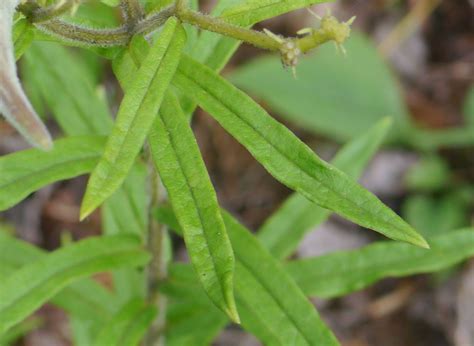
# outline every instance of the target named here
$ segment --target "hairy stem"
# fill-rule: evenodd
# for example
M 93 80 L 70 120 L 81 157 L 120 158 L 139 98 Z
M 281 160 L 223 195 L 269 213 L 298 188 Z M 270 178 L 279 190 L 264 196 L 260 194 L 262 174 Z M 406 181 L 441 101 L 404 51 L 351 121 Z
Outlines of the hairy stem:
M 149 304 L 155 306 L 158 310 L 158 316 L 153 322 L 145 338 L 144 346 L 164 345 L 164 339 L 163 332 L 166 322 L 166 313 L 167 303 L 166 296 L 159 293 L 159 286 L 167 277 L 167 266 L 165 254 L 165 240 L 167 236 L 167 230 L 165 226 L 158 223 L 154 215 L 154 211 L 157 207 L 159 202 L 160 188 L 160 179 L 154 168 L 150 153 L 148 154 L 149 180 L 149 186 L 151 193 L 151 199 L 148 208 L 148 237 L 147 244 L 149 252 L 152 254 L 152 259 L 147 268 L 147 298 Z
M 42 8 L 35 2 L 30 0 L 19 5 L 17 9 L 25 15 L 30 22 L 37 23 L 45 22 L 51 20 L 64 14 L 73 9 L 78 2 L 77 0 L 67 0 L 58 4 L 57 4 Z
M 122 15 L 125 21 L 127 26 L 132 29 L 143 18 L 144 14 L 142 7 L 138 0 L 121 0 L 120 4 L 121 12 L 122 10 Z
M 119 28 L 109 30 L 88 28 L 75 25 L 55 19 L 36 24 L 40 29 L 72 42 L 93 46 L 122 46 L 128 44 L 132 36 L 136 34 L 148 34 L 158 29 L 170 16 L 175 16 L 182 21 L 202 29 L 218 33 L 253 45 L 259 48 L 272 51 L 279 51 L 283 62 L 287 66 L 296 66 L 299 56 L 312 50 L 329 41 L 333 41 L 340 47 L 350 35 L 350 27 L 352 20 L 343 24 L 329 14 L 320 19 L 321 24 L 319 29 L 307 28 L 302 31 L 303 37 L 285 38 L 275 35 L 267 31 L 263 32 L 250 29 L 231 24 L 220 18 L 213 17 L 191 10 L 183 0 L 176 0 L 175 5 L 170 6 L 159 12 L 153 13 L 144 18 L 141 6 L 137 0 L 121 0 L 121 9 L 127 24 Z M 19 8 L 34 22 L 36 18 L 41 18 L 42 9 L 32 9 L 26 5 L 31 3 L 27 2 L 24 8 Z M 76 0 L 70 0 L 66 3 L 72 3 Z

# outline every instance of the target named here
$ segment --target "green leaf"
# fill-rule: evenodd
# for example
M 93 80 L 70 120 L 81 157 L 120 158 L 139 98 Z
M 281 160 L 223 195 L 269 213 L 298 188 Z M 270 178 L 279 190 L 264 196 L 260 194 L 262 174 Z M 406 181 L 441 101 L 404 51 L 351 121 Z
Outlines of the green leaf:
M 36 149 L 31 149 L 7 155 L 0 158 L 0 210 L 6 210 L 26 197 L 31 193 L 48 184 L 61 180 L 67 179 L 90 172 L 96 164 L 101 155 L 105 141 L 103 137 L 87 136 L 73 137 L 56 141 L 54 147 L 51 151 L 46 152 Z
M 338 56 L 331 45 L 322 46 L 316 54 L 302 59 L 297 68 L 297 79 L 280 67 L 281 63 L 278 56 L 268 56 L 254 60 L 233 72 L 231 80 L 236 84 L 265 102 L 283 118 L 313 133 L 343 142 L 362 134 L 365 130 L 382 118 L 388 116 L 394 117 L 394 128 L 389 137 L 390 140 L 403 140 L 409 133 L 411 126 L 406 108 L 395 79 L 385 62 L 379 55 L 375 46 L 363 35 L 354 33 L 345 45 L 349 57 Z
M 51 299 L 52 303 L 66 310 L 74 317 L 96 323 L 108 318 L 115 310 L 115 297 L 101 285 L 92 279 L 86 278 L 67 287 Z M 33 263 L 47 256 L 46 252 L 35 247 L 29 243 L 22 241 L 6 235 L 0 232 L 0 282 L 2 282 L 16 270 L 28 264 Z
M 37 261 L 27 265 L 14 273 L 5 280 L 0 288 L 0 334 L 6 331 L 11 327 L 28 316 L 62 289 L 77 280 L 100 272 L 116 269 L 120 267 L 137 266 L 146 264 L 150 256 L 141 248 L 139 239 L 133 236 L 118 236 L 116 237 L 90 238 L 73 245 L 68 246 L 54 252 Z
M 282 259 L 290 255 L 296 248 L 306 233 L 310 231 L 325 221 L 332 213 L 328 210 L 320 207 L 310 201 L 300 194 L 294 192 L 271 217 L 267 219 L 258 232 L 258 238 L 269 250 L 276 257 Z M 334 166 L 340 169 L 353 178 L 357 178 L 361 175 L 364 168 L 380 146 L 391 125 L 391 120 L 387 118 L 378 123 L 363 135 L 353 140 L 344 146 L 336 156 L 333 161 Z
M 337 340 L 321 319 L 311 302 L 307 300 L 302 291 L 283 269 L 279 261 L 274 258 L 258 241 L 253 235 L 229 215 L 224 213 L 224 219 L 233 245 L 237 260 L 236 265 L 236 297 L 244 328 L 256 335 L 266 345 L 338 345 Z
M 424 156 L 414 165 L 407 171 L 404 178 L 405 184 L 409 189 L 423 191 L 427 192 L 432 191 L 438 191 L 449 184 L 450 180 L 450 172 L 449 165 L 440 156 L 433 154 L 429 154 Z
M 153 321 L 157 314 L 156 308 L 148 305 L 141 299 L 132 300 L 122 307 L 114 317 L 103 326 L 96 339 L 95 345 L 100 346 L 106 345 L 111 346 L 118 345 L 138 345 Z
M 112 125 L 112 118 L 109 112 L 107 104 L 104 99 L 100 97 L 93 82 L 89 77 L 91 73 L 84 62 L 65 48 L 55 43 L 35 42 L 26 53 L 22 62 L 22 67 L 30 82 L 29 87 L 39 91 L 60 126 L 67 135 L 90 135 L 94 134 L 105 135 L 111 132 Z
M 248 96 L 207 67 L 187 57 L 182 60 L 174 79 L 174 84 L 190 97 L 194 98 L 203 109 L 209 113 L 236 139 L 278 180 L 320 206 L 333 211 L 363 226 L 377 231 L 393 239 L 405 241 L 424 247 L 428 247 L 426 241 L 411 227 L 373 195 L 337 169 L 324 162 L 289 130 L 274 119 Z
M 150 132 L 149 140 L 154 163 L 157 168 L 179 222 L 184 232 L 184 237 L 191 260 L 203 286 L 212 301 L 232 319 L 238 323 L 239 319 L 235 304 L 233 293 L 233 282 L 234 260 L 233 252 L 219 208 L 216 194 L 209 177 L 198 146 L 188 122 L 181 109 L 177 99 L 172 93 L 168 93 L 166 98 Z
M 148 226 L 148 218 L 147 211 L 150 199 L 147 189 L 148 184 L 147 179 L 148 170 L 144 163 L 137 163 L 132 168 L 127 178 L 121 188 L 116 191 L 104 204 L 102 210 L 102 227 L 103 233 L 108 235 L 123 234 L 134 234 L 140 237 L 145 245 Z M 136 268 L 119 269 L 113 272 L 114 284 L 114 290 L 118 297 L 118 301 L 125 302 L 134 297 L 145 297 L 146 289 L 145 290 L 146 281 L 145 277 L 146 273 Z
M 279 15 L 316 4 L 328 2 L 332 0 L 245 0 L 230 8 L 225 9 L 222 13 L 223 20 L 243 26 L 248 26 Z
M 237 306 L 242 319 L 242 326 L 255 335 L 266 345 L 338 345 L 336 339 L 320 318 L 314 307 L 306 298 L 293 280 L 282 267 L 280 262 L 271 255 L 250 232 L 224 211 L 222 211 L 225 223 L 234 248 L 236 259 L 236 269 L 235 278 Z M 184 265 L 172 266 L 170 273 L 172 278 L 164 286 L 166 294 L 182 300 L 186 297 L 194 302 L 199 301 L 199 292 L 189 276 L 191 271 L 185 270 Z M 220 325 L 221 321 L 217 318 L 215 323 Z
M 326 298 L 338 297 L 363 288 L 383 278 L 390 277 L 400 277 L 422 273 L 428 273 L 438 271 L 460 262 L 474 255 L 474 229 L 463 229 L 430 239 L 430 251 L 395 242 L 379 242 L 354 251 L 340 252 L 333 253 L 319 257 L 300 260 L 289 263 L 286 268 L 304 292 L 308 295 Z
M 419 229 L 426 238 L 430 239 L 434 236 L 443 234 L 450 231 L 469 225 L 468 218 L 468 205 L 458 193 L 452 192 L 452 193 L 440 196 L 434 197 L 422 195 L 412 195 L 407 198 L 403 205 L 402 211 L 405 218 Z
M 154 119 L 160 107 L 162 100 L 177 67 L 186 39 L 184 30 L 179 22 L 174 18 L 170 18 L 167 22 L 160 35 L 148 54 L 127 91 L 120 107 L 112 133 L 107 142 L 103 157 L 91 175 L 81 208 L 81 219 L 85 218 L 106 200 L 114 192 L 121 186 L 133 164 L 143 144 Z
M 201 284 L 192 266 L 180 263 L 174 263 L 169 269 L 169 276 L 170 280 L 165 281 L 160 287 L 160 292 L 165 293 L 168 300 L 166 338 L 167 344 L 176 346 L 187 345 L 210 345 L 215 338 L 228 322 L 226 315 L 213 304 L 203 289 Z M 174 218 L 172 210 L 168 208 L 172 216 Z
M 13 29 L 13 40 L 15 52 L 15 59 L 18 60 L 22 57 L 25 52 L 29 47 L 34 38 L 34 32 L 30 23 L 24 18 L 22 18 L 15 22 Z

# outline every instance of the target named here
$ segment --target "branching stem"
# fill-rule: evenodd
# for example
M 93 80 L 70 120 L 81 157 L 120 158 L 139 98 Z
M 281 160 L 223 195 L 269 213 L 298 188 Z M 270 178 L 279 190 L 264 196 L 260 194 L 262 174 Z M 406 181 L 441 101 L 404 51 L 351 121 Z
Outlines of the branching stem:
M 286 38 L 267 32 L 263 32 L 238 26 L 227 22 L 223 19 L 213 17 L 191 10 L 183 0 L 177 0 L 175 4 L 145 17 L 141 6 L 137 0 L 121 0 L 121 9 L 126 22 L 122 27 L 111 29 L 98 29 L 79 26 L 53 18 L 65 12 L 76 0 L 68 0 L 61 6 L 55 6 L 44 8 L 40 8 L 31 1 L 17 8 L 42 30 L 69 41 L 80 45 L 99 46 L 122 46 L 127 45 L 133 35 L 140 34 L 149 34 L 161 27 L 169 17 L 175 16 L 184 22 L 202 29 L 218 33 L 253 45 L 262 49 L 280 52 L 284 65 L 293 67 L 297 64 L 299 56 L 312 50 L 329 41 L 333 41 L 340 47 L 350 35 L 352 20 L 343 24 L 329 14 L 320 19 L 321 24 L 319 29 L 308 28 L 301 31 L 302 37 Z

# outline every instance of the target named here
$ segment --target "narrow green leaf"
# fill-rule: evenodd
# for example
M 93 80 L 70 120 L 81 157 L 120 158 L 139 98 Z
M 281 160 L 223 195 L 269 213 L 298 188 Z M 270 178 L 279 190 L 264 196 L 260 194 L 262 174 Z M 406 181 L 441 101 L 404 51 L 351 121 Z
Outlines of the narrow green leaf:
M 24 319 L 65 287 L 77 280 L 100 272 L 116 269 L 120 267 L 139 266 L 148 262 L 149 256 L 140 246 L 140 240 L 133 236 L 117 236 L 114 237 L 90 238 L 73 245 L 62 248 L 37 261 L 23 267 L 5 280 L 0 288 L 0 334 L 4 332 L 17 323 Z
M 333 253 L 319 257 L 300 260 L 289 263 L 286 268 L 304 292 L 308 295 L 326 298 L 338 297 L 363 288 L 383 278 L 390 277 L 399 277 L 423 273 L 428 273 L 438 271 L 460 262 L 474 255 L 474 229 L 469 229 L 455 231 L 430 239 L 431 250 L 427 251 L 405 244 L 387 241 L 376 243 L 354 251 L 340 252 Z
M 282 259 L 290 255 L 296 248 L 306 233 L 313 229 L 326 220 L 330 216 L 331 212 L 318 206 L 310 201 L 300 194 L 294 192 L 271 217 L 267 219 L 258 232 L 258 238 L 269 250 L 276 257 Z M 363 169 L 381 145 L 391 125 L 391 118 L 386 118 L 375 125 L 366 133 L 353 140 L 343 147 L 336 156 L 333 161 L 334 166 L 340 169 L 353 178 L 358 178 L 362 173 Z
M 81 219 L 85 218 L 99 206 L 114 192 L 121 186 L 134 162 L 143 144 L 154 119 L 160 107 L 164 95 L 174 74 L 186 41 L 185 32 L 180 23 L 174 18 L 170 18 L 167 22 L 160 35 L 148 54 L 127 91 L 118 113 L 116 122 L 111 135 L 107 142 L 103 157 L 91 175 L 81 208 Z
M 233 282 L 234 260 L 233 252 L 219 208 L 216 194 L 209 177 L 198 146 L 188 122 L 181 109 L 177 99 L 172 93 L 168 93 L 166 98 L 150 132 L 149 140 L 154 162 L 158 170 L 163 183 L 166 188 L 178 220 L 184 232 L 184 237 L 191 260 L 203 286 L 212 301 L 220 308 L 227 313 L 232 320 L 239 321 L 233 294 Z
M 207 67 L 185 56 L 181 61 L 173 83 L 190 97 L 194 98 L 203 109 L 209 113 L 234 137 L 277 179 L 323 208 L 329 209 L 362 226 L 375 230 L 393 239 L 405 241 L 424 247 L 429 247 L 424 239 L 395 213 L 374 196 L 340 171 L 323 161 L 288 129 L 274 119 L 248 96 Z
M 224 211 L 222 211 L 224 219 L 236 255 L 236 270 L 235 277 L 237 306 L 242 318 L 242 326 L 255 335 L 266 345 L 338 345 L 337 341 L 331 332 L 320 318 L 314 307 L 306 298 L 293 280 L 282 267 L 280 262 L 271 255 L 250 232 Z M 192 273 L 181 265 L 173 266 L 170 272 L 171 278 L 165 286 L 165 293 L 170 294 L 175 298 L 186 297 L 194 302 L 199 301 L 199 293 L 196 286 L 190 283 Z M 220 324 L 220 320 L 216 319 L 215 323 Z
M 306 298 L 301 290 L 281 266 L 280 262 L 273 257 L 258 241 L 252 234 L 228 214 L 224 214 L 224 219 L 233 245 L 237 260 L 236 265 L 236 292 L 239 311 L 242 311 L 242 323 L 245 328 L 260 338 L 265 345 L 338 345 L 336 338 L 320 318 L 313 305 Z
M 101 285 L 92 279 L 86 278 L 67 287 L 51 299 L 52 303 L 64 309 L 73 316 L 85 320 L 92 321 L 96 323 L 108 318 L 115 310 L 115 297 Z M 33 263 L 47 256 L 46 252 L 28 243 L 4 234 L 0 233 L 0 282 L 4 281 L 18 269 L 28 264 Z
M 0 158 L 0 210 L 6 210 L 40 188 L 54 182 L 67 179 L 90 172 L 96 164 L 101 155 L 105 141 L 103 137 L 87 136 L 73 137 L 56 141 L 53 150 L 46 152 L 36 149 L 31 149 L 7 155 Z
M 30 83 L 29 87 L 37 89 L 51 110 L 54 117 L 65 133 L 70 136 L 85 135 L 105 135 L 110 133 L 112 126 L 112 118 L 109 112 L 107 102 L 99 96 L 94 80 L 88 78 L 91 73 L 85 62 L 64 47 L 55 43 L 41 42 L 35 42 L 25 54 L 22 64 L 22 68 Z
M 96 339 L 95 345 L 100 346 L 106 345 L 110 346 L 129 345 L 137 345 L 143 337 L 146 331 L 152 322 L 157 313 L 156 308 L 148 305 L 141 299 L 134 299 L 124 305 L 114 317 L 103 326 Z
M 225 9 L 222 13 L 222 17 L 227 21 L 243 26 L 248 26 L 279 15 L 316 4 L 320 3 L 331 2 L 331 0 L 253 0 L 245 0 L 230 8 Z

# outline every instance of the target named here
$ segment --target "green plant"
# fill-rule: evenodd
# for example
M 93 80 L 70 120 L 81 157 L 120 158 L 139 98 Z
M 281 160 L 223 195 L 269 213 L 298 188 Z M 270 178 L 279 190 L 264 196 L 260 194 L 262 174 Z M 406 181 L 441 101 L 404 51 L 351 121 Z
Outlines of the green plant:
M 154 343 L 189 345 L 208 344 L 231 319 L 269 345 L 309 344 L 334 345 L 338 342 L 305 296 L 335 297 L 363 287 L 383 277 L 435 271 L 458 262 L 474 254 L 474 232 L 464 229 L 432 239 L 432 251 L 389 241 L 349 253 L 338 253 L 305 261 L 285 261 L 308 230 L 323 221 L 333 212 L 393 239 L 429 248 L 423 237 L 384 204 L 354 181 L 377 149 L 391 124 L 385 118 L 345 146 L 334 160 L 334 167 L 323 160 L 247 95 L 218 74 L 241 41 L 279 53 L 285 66 L 294 67 L 300 55 L 331 40 L 340 45 L 349 37 L 350 26 L 328 15 L 322 19 L 321 28 L 308 30 L 299 38 L 285 38 L 247 28 L 258 22 L 323 0 L 271 0 L 221 1 L 211 16 L 203 15 L 186 2 L 120 0 L 121 24 L 115 24 L 116 1 L 82 3 L 75 1 L 24 1 L 14 15 L 15 0 L 0 3 L 0 44 L 2 48 L 0 109 L 11 123 L 36 146 L 50 151 L 31 149 L 0 157 L 0 208 L 5 211 L 44 185 L 91 172 L 81 209 L 81 220 L 101 206 L 103 235 L 64 246 L 50 254 L 0 232 L 0 332 L 8 340 L 22 321 L 47 301 L 68 311 L 76 343 L 88 345 Z M 255 236 L 219 206 L 217 199 L 188 120 L 197 105 L 209 113 L 261 163 L 275 178 L 296 192 Z M 92 52 L 112 61 L 113 71 L 125 94 L 114 122 L 104 97 L 97 90 L 96 70 L 101 62 Z M 46 131 L 17 84 L 13 90 L 7 82 L 15 80 L 13 56 L 22 57 L 24 86 L 37 110 L 49 108 L 65 136 L 51 144 Z M 183 236 L 192 265 L 173 263 L 168 228 Z M 113 273 L 113 291 L 109 290 L 87 277 L 106 270 Z M 12 91 L 31 112 L 19 114 L 17 100 L 8 97 Z M 74 55 L 64 45 L 85 48 Z M 13 34 L 14 48 L 10 42 L 11 19 L 15 19 Z

